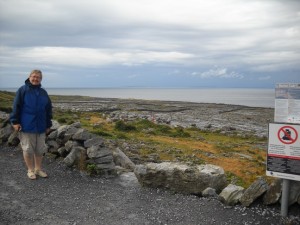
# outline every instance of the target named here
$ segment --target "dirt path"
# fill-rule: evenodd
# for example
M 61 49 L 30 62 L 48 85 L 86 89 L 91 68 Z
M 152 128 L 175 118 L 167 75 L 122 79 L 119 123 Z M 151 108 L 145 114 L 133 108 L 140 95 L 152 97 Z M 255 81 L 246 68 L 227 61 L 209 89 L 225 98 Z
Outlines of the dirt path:
M 27 178 L 21 153 L 19 149 L 0 146 L 0 173 L 1 177 L 0 186 L 0 224 L 52 224 L 91 225 L 95 224 L 112 225 L 156 225 L 160 224 L 177 225 L 211 224 L 218 225 L 231 225 L 252 224 L 269 225 L 288 224 L 280 218 L 279 208 L 264 208 L 260 206 L 254 206 L 250 208 L 245 208 L 240 206 L 232 207 L 227 207 L 215 199 L 200 198 L 195 196 L 187 196 L 179 194 L 173 194 L 167 191 L 140 187 L 138 183 L 129 175 L 111 179 L 93 178 L 82 175 L 77 171 L 65 168 L 63 164 L 56 160 L 46 157 L 44 167 L 50 177 L 46 179 L 41 178 L 32 181 Z M 300 221 L 293 216 L 289 217 L 294 219 L 294 224 Z

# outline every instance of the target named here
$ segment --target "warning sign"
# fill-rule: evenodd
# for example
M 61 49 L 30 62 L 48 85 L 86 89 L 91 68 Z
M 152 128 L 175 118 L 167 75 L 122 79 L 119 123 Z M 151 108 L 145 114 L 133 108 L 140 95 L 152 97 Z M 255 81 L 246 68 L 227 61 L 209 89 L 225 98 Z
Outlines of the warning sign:
M 300 142 L 298 138 L 298 135 L 300 131 L 300 124 L 291 124 L 269 123 L 269 138 L 267 160 L 267 175 L 287 179 L 300 181 Z
M 278 139 L 284 144 L 292 144 L 296 142 L 298 137 L 298 133 L 296 129 L 292 126 L 282 126 L 278 131 Z

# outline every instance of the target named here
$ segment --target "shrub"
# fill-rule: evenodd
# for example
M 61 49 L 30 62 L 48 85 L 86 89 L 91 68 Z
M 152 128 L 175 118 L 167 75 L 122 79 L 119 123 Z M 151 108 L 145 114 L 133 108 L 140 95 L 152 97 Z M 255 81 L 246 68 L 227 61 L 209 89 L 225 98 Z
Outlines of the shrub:
M 127 125 L 124 121 L 118 120 L 120 121 L 117 121 L 115 125 L 115 129 L 119 131 L 135 131 L 136 129 L 136 127 L 132 125 L 128 124 Z
M 186 138 L 191 136 L 189 133 L 185 132 L 183 128 L 179 127 L 175 129 L 175 132 L 170 136 L 177 137 L 185 137 Z
M 58 122 L 62 124 L 66 123 L 67 122 L 65 118 L 58 118 Z
M 71 120 L 70 119 L 67 123 L 68 125 L 72 125 L 71 124 L 75 123 L 75 121 Z
M 158 133 L 163 134 L 165 135 L 170 134 L 171 130 L 171 127 L 170 127 L 166 125 L 157 125 L 157 128 L 156 129 Z
M 140 129 L 150 128 L 155 126 L 156 125 L 152 122 L 146 119 L 141 119 L 143 120 L 139 120 L 136 125 L 138 125 L 136 126 Z
M 94 164 L 88 164 L 86 169 L 87 169 L 88 174 L 91 175 L 97 175 L 98 174 L 98 170 L 96 165 Z
M 8 113 L 11 113 L 12 111 L 12 107 L 2 107 L 1 105 L 0 110 L 1 111 Z

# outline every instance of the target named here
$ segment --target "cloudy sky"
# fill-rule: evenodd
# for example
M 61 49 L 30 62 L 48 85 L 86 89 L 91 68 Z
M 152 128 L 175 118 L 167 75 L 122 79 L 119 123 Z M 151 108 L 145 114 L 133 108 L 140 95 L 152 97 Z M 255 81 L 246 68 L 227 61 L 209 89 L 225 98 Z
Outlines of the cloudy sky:
M 44 87 L 260 87 L 273 88 L 276 83 L 295 82 L 300 84 L 300 1 L 296 0 L 150 0 L 0 0 L 0 87 L 17 87 L 22 84 L 31 70 L 37 68 L 42 70 L 44 75 L 43 83 Z

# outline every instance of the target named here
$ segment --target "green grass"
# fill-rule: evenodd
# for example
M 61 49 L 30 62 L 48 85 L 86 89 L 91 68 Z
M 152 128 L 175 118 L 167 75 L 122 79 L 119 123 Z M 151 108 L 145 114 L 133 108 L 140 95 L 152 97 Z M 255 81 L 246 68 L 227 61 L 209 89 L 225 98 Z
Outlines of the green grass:
M 12 112 L 13 98 L 14 100 L 15 94 L 16 93 L 5 91 L 0 91 L 0 111 L 3 111 L 8 113 Z
M 58 121 L 61 124 L 68 124 L 68 125 L 73 123 L 79 120 L 79 118 L 78 114 L 74 113 L 69 110 L 67 111 L 63 111 L 59 109 L 54 109 L 53 112 L 53 116 L 54 120 Z

